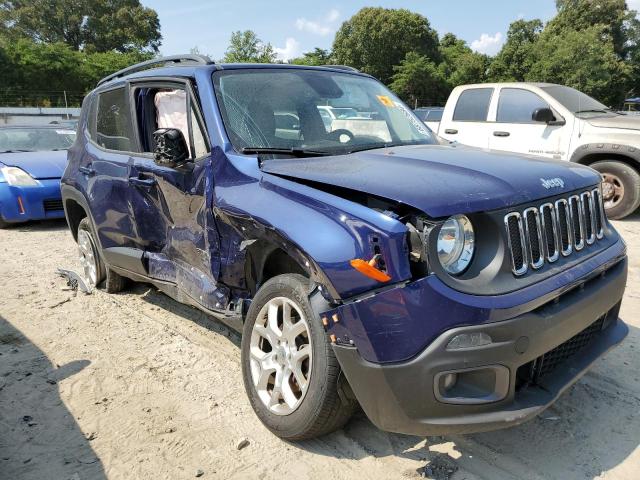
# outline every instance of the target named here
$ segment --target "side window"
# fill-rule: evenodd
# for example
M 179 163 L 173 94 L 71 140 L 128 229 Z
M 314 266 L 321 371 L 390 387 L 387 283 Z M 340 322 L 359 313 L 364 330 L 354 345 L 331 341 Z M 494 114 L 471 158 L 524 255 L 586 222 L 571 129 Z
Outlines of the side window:
M 154 151 L 153 134 L 156 130 L 166 128 L 173 128 L 181 131 L 188 146 L 191 158 L 198 158 L 208 154 L 204 133 L 198 121 L 193 105 L 189 108 L 188 93 L 182 88 L 166 88 L 142 87 L 135 90 L 137 118 L 144 151 L 150 153 Z
M 458 100 L 452 120 L 457 121 L 482 122 L 486 121 L 493 92 L 493 88 L 478 88 L 463 91 Z
M 497 122 L 508 123 L 537 123 L 532 120 L 533 111 L 539 108 L 549 108 L 549 104 L 536 94 L 527 90 L 511 88 L 506 88 L 501 90 L 498 106 L 497 117 Z
M 99 94 L 98 100 L 95 141 L 104 148 L 119 151 L 132 151 L 134 143 L 133 138 L 133 131 L 129 107 L 124 87 L 104 92 Z
M 96 139 L 96 126 L 97 108 L 97 104 L 98 100 L 96 95 L 92 95 L 88 100 L 88 104 L 87 119 L 86 118 L 87 125 L 86 130 L 90 138 L 95 141 Z

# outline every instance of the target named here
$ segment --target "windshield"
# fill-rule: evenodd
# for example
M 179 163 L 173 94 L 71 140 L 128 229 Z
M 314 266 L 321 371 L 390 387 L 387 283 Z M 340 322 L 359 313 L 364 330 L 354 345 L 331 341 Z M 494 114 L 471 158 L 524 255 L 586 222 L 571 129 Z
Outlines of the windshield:
M 563 86 L 550 86 L 541 88 L 554 98 L 572 113 L 577 114 L 584 114 L 592 116 L 615 115 L 608 107 L 589 96 L 579 91 L 569 87 Z
M 76 132 L 66 128 L 47 128 L 26 127 L 22 128 L 12 128 L 0 129 L 0 152 L 25 151 L 38 151 L 67 150 L 75 141 Z
M 435 142 L 433 135 L 399 99 L 375 79 L 344 73 L 314 70 L 274 68 L 270 69 L 249 69 L 221 71 L 214 73 L 215 91 L 226 129 L 232 143 L 238 151 L 270 148 L 284 150 L 295 149 L 303 157 L 305 151 L 330 154 L 341 154 L 361 150 L 401 145 L 430 144 Z

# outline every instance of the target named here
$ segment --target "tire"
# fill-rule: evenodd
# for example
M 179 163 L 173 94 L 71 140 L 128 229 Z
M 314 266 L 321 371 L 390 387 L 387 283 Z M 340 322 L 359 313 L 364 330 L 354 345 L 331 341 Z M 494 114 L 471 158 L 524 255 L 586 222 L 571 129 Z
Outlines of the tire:
M 9 223 L 5 222 L 2 218 L 1 216 L 0 219 L 0 229 L 3 229 L 8 227 L 9 225 Z
M 126 279 L 107 267 L 102 260 L 97 244 L 96 237 L 89 219 L 86 217 L 79 223 L 77 236 L 78 240 L 80 259 L 83 269 L 83 277 L 88 281 L 92 288 L 97 287 L 104 279 L 104 288 L 107 293 L 117 293 L 123 290 L 126 286 Z
M 603 198 L 607 217 L 611 219 L 621 219 L 633 213 L 640 205 L 640 174 L 632 167 L 624 163 L 613 160 L 608 161 L 601 161 L 591 164 L 590 167 L 593 168 L 603 175 L 604 179 L 603 190 Z
M 324 435 L 340 428 L 349 420 L 358 404 L 339 394 L 338 383 L 341 370 L 320 319 L 315 317 L 308 299 L 313 287 L 308 279 L 298 274 L 286 274 L 272 278 L 261 287 L 251 303 L 244 326 L 241 349 L 242 370 L 245 389 L 252 407 L 263 424 L 278 437 L 288 440 L 302 440 Z M 268 309 L 278 307 L 276 316 L 278 329 L 270 329 Z M 276 368 L 280 368 L 281 377 L 288 381 L 282 383 L 281 396 L 275 388 L 278 377 Z M 286 308 L 291 310 L 292 328 L 287 329 L 284 320 Z M 289 340 L 274 349 L 267 337 L 276 345 L 283 339 Z M 302 377 L 292 372 L 296 365 L 300 366 L 298 372 Z M 260 381 L 268 376 L 269 382 Z M 306 388 L 301 388 L 306 379 Z M 306 356 L 306 360 L 297 360 Z M 279 331 L 282 336 L 275 335 Z

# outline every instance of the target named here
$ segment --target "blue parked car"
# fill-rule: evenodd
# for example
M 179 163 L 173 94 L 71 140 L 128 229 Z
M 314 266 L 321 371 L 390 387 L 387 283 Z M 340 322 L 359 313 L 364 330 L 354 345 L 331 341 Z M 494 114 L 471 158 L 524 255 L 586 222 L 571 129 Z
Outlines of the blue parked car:
M 75 131 L 59 126 L 0 126 L 0 229 L 14 223 L 64 217 L 60 188 L 60 180 L 67 161 L 67 150 L 75 140 Z
M 241 360 L 245 389 L 255 413 L 274 434 L 287 439 L 311 438 L 341 427 L 359 404 L 374 424 L 385 430 L 418 435 L 474 432 L 516 425 L 545 410 L 607 350 L 622 341 L 629 331 L 618 316 L 627 274 L 626 245 L 604 215 L 600 175 L 588 167 L 442 144 L 396 96 L 372 77 L 347 68 L 280 65 L 216 64 L 201 56 L 163 58 L 129 68 L 104 79 L 85 99 L 79 129 L 61 185 L 66 218 L 79 247 L 85 276 L 111 293 L 123 289 L 129 280 L 151 283 L 176 300 L 197 307 L 242 332 Z M 356 122 L 324 123 L 318 106 L 333 106 L 368 113 Z M 279 122 L 286 115 L 296 121 Z

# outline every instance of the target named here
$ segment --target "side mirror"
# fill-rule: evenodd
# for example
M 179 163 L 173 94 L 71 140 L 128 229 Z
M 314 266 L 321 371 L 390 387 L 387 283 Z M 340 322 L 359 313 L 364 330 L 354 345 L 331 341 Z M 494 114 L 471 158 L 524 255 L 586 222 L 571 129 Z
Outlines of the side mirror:
M 154 156 L 155 162 L 159 165 L 172 168 L 189 160 L 189 150 L 183 134 L 180 130 L 172 128 L 167 128 L 158 130 L 153 133 L 154 147 Z
M 565 121 L 562 119 L 557 120 L 553 112 L 550 108 L 538 108 L 533 111 L 532 116 L 532 121 L 538 122 L 545 123 L 549 125 L 564 125 Z

